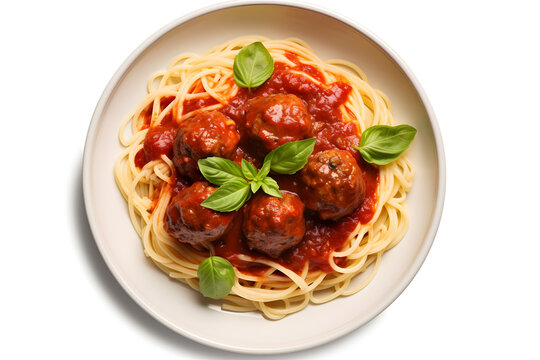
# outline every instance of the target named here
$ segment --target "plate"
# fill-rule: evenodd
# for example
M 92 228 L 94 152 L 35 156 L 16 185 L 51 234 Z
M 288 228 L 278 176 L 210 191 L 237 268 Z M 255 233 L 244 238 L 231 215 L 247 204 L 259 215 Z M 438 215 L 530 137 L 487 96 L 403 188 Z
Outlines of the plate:
M 144 309 L 162 323 L 182 335 L 203 344 L 231 351 L 249 353 L 280 353 L 313 347 L 333 340 L 361 326 L 379 314 L 399 296 L 420 268 L 433 242 L 442 212 L 445 187 L 445 165 L 442 141 L 434 113 L 424 92 L 410 70 L 393 51 L 369 31 L 339 15 L 310 5 L 287 2 L 258 3 L 234 2 L 206 8 L 176 20 L 158 31 L 140 45 L 121 66 L 110 81 L 98 103 L 90 125 L 84 152 L 83 185 L 85 204 L 90 226 L 97 245 L 109 268 L 125 291 Z M 234 313 L 221 311 L 217 305 L 206 302 L 200 294 L 168 277 L 143 255 L 141 243 L 130 222 L 125 202 L 116 186 L 113 176 L 113 164 L 121 149 L 117 136 L 121 121 L 145 95 L 146 81 L 153 72 L 164 67 L 179 53 L 188 52 L 202 53 L 216 45 L 236 37 L 255 34 L 277 39 L 295 37 L 305 40 L 322 59 L 341 58 L 354 62 L 364 70 L 373 86 L 385 92 L 393 102 L 395 122 L 410 124 L 419 130 L 410 152 L 411 158 L 417 168 L 417 174 L 407 202 L 411 215 L 411 227 L 402 242 L 383 256 L 382 264 L 375 278 L 368 287 L 353 296 L 343 297 L 322 305 L 311 305 L 302 311 L 278 321 L 267 320 L 257 313 Z

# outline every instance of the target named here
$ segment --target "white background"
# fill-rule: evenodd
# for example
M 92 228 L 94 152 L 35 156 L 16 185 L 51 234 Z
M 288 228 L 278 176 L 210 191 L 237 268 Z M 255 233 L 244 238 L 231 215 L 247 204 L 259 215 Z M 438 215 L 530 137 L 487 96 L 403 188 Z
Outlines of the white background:
M 370 29 L 400 55 L 421 82 L 436 112 L 444 140 L 447 162 L 447 187 L 445 208 L 436 240 L 421 270 L 403 294 L 383 313 L 367 325 L 330 344 L 292 354 L 261 358 L 342 359 L 347 355 L 367 359 L 540 358 L 540 238 L 536 226 L 540 221 L 539 196 L 540 98 L 540 21 L 533 1 L 363 1 L 309 1 L 327 7 Z M 138 307 L 118 285 L 97 250 L 85 217 L 81 181 L 82 157 L 86 134 L 95 105 L 110 78 L 126 57 L 152 33 L 177 18 L 216 1 L 55 1 L 3 2 L 0 6 L 1 195 L 0 298 L 0 358 L 93 358 L 212 359 L 250 359 L 256 356 L 233 354 L 202 346 L 167 329 Z

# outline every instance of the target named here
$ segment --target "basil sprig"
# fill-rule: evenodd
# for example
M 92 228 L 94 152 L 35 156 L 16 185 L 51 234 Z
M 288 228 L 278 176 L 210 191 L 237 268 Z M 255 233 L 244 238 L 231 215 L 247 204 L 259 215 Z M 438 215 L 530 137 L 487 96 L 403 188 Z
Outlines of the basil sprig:
M 199 279 L 199 284 L 200 292 L 206 297 L 214 299 L 219 299 L 229 294 L 235 281 L 235 273 L 232 264 L 227 260 L 221 257 L 215 256 L 210 256 L 201 262 L 196 273 Z
M 272 75 L 274 68 L 274 61 L 268 50 L 266 48 L 261 42 L 256 42 L 244 47 L 235 57 L 233 65 L 233 75 L 235 82 L 238 86 L 248 88 L 249 92 L 253 88 L 261 85 Z
M 268 176 L 270 170 L 280 174 L 293 174 L 304 167 L 315 146 L 316 139 L 312 138 L 284 144 L 270 152 L 265 158 L 262 167 L 258 170 L 250 163 L 242 158 L 241 166 L 229 160 L 218 157 L 209 157 L 198 161 L 199 168 L 203 176 L 211 183 L 220 187 L 200 204 L 205 207 L 216 211 L 225 212 L 236 211 L 255 193 L 260 189 L 270 196 L 281 198 L 282 196 L 276 181 Z
M 379 165 L 385 165 L 398 159 L 410 145 L 416 135 L 417 131 L 414 127 L 407 125 L 390 126 L 386 125 L 376 125 L 366 129 L 361 135 L 360 146 L 355 146 L 365 161 Z

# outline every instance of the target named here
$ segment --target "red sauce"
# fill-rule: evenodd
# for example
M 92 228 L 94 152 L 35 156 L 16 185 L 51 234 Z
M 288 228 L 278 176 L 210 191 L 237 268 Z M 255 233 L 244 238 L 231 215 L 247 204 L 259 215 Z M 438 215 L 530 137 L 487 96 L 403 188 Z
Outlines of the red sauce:
M 187 114 L 191 112 L 199 109 L 205 107 L 218 104 L 219 102 L 213 98 L 211 97 L 207 97 L 209 98 L 197 98 L 188 100 L 184 100 L 183 105 L 183 114 Z
M 291 53 L 286 53 L 285 55 L 288 60 L 292 61 L 295 65 L 294 69 L 299 70 L 307 74 L 317 80 L 324 83 L 324 76 L 321 71 L 315 67 L 311 65 L 301 63 L 299 59 L 297 54 Z
M 135 165 L 141 168 L 150 161 L 155 160 L 160 158 L 162 154 L 168 155 L 172 157 L 172 150 L 177 131 L 177 125 L 170 112 L 166 115 L 159 125 L 151 126 L 152 120 L 153 103 L 151 103 L 142 113 L 144 117 L 142 123 L 141 129 L 148 129 L 144 142 L 143 147 L 135 156 Z M 172 96 L 160 98 L 160 109 L 163 110 L 176 98 Z
M 306 233 L 303 241 L 297 246 L 284 252 L 279 258 L 273 260 L 296 272 L 300 272 L 308 259 L 312 270 L 332 271 L 328 261 L 331 252 L 340 249 L 357 225 L 368 223 L 373 217 L 377 201 L 378 169 L 365 162 L 352 146 L 359 144 L 360 140 L 356 124 L 343 121 L 340 107 L 347 99 L 351 91 L 351 86 L 341 81 L 322 86 L 301 75 L 290 71 L 301 71 L 324 84 L 324 75 L 313 66 L 302 64 L 294 54 L 285 54 L 295 65 L 291 66 L 281 63 L 275 63 L 273 75 L 261 86 L 250 91 L 241 87 L 236 96 L 229 100 L 229 104 L 219 111 L 234 120 L 242 133 L 241 125 L 245 114 L 245 105 L 248 100 L 256 96 L 266 96 L 279 93 L 294 94 L 303 100 L 314 120 L 312 136 L 316 138 L 315 152 L 336 148 L 349 151 L 355 158 L 363 173 L 366 184 L 366 198 L 360 207 L 352 214 L 338 221 L 321 221 L 310 210 L 305 211 L 306 225 Z M 243 238 L 242 229 L 242 211 L 239 211 L 229 232 L 214 243 L 215 254 L 227 259 L 241 270 L 255 275 L 259 274 L 267 268 L 263 265 L 245 262 L 239 259 L 240 254 L 261 258 L 267 258 L 263 254 L 248 249 Z M 176 134 L 176 124 L 172 119 L 168 119 L 159 126 L 150 129 L 144 144 L 144 155 L 137 154 L 136 161 L 137 167 L 164 154 L 170 154 L 174 140 L 171 134 Z M 247 158 L 261 166 L 263 155 L 251 143 L 241 140 L 237 154 L 239 158 Z M 298 194 L 302 197 L 298 176 L 272 175 L 282 190 L 287 190 Z M 213 98 L 184 101 L 183 114 L 217 103 Z M 172 192 L 176 193 L 188 185 L 189 181 L 173 176 Z M 343 259 L 335 259 L 339 265 Z

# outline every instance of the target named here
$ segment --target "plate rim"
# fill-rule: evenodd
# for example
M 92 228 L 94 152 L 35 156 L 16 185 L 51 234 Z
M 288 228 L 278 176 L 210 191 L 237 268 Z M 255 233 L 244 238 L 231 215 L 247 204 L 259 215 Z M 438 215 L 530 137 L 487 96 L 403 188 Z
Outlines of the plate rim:
M 359 24 L 344 16 L 322 6 L 292 0 L 260 1 L 233 0 L 206 6 L 177 18 L 160 28 L 142 42 L 121 64 L 110 79 L 102 93 L 94 110 L 88 129 L 83 152 L 82 182 L 84 205 L 91 232 L 98 249 L 106 264 L 116 280 L 135 302 L 155 319 L 177 333 L 201 344 L 224 350 L 240 353 L 259 354 L 276 354 L 304 350 L 330 342 L 370 322 L 394 302 L 409 285 L 422 266 L 432 246 L 439 227 L 442 216 L 446 191 L 446 163 L 442 136 L 435 113 L 425 91 L 409 67 L 393 49 L 364 26 Z M 121 275 L 105 250 L 102 242 L 97 235 L 99 227 L 93 213 L 93 209 L 90 205 L 92 197 L 90 173 L 90 159 L 93 147 L 91 143 L 95 136 L 99 121 L 111 95 L 123 77 L 123 75 L 140 55 L 161 37 L 182 24 L 207 14 L 225 9 L 253 5 L 267 5 L 293 7 L 311 11 L 333 18 L 349 26 L 368 38 L 385 52 L 399 67 L 411 82 L 419 97 L 427 113 L 433 134 L 437 152 L 438 172 L 437 194 L 433 218 L 426 235 L 423 244 L 409 270 L 400 286 L 393 289 L 391 293 L 364 322 L 350 325 L 324 338 L 295 345 L 267 348 L 252 348 L 230 345 L 209 340 L 183 328 L 179 327 L 157 313 L 149 306 L 134 292 Z

